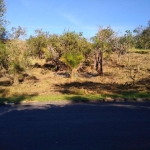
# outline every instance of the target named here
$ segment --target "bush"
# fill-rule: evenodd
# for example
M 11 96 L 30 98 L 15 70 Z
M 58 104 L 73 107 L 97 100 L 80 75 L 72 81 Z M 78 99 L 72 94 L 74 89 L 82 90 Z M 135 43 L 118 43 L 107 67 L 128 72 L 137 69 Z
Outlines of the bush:
M 62 56 L 60 60 L 63 62 L 72 69 L 76 68 L 84 59 L 83 55 L 79 53 L 66 53 L 66 54 Z
M 8 62 L 8 56 L 9 54 L 4 44 L 0 42 L 0 67 L 6 69 L 7 70 L 9 65 Z

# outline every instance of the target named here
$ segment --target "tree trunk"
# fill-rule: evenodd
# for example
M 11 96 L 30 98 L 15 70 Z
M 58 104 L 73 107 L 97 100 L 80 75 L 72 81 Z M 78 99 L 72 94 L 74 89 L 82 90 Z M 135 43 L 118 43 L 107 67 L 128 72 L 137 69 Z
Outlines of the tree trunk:
M 103 52 L 101 51 L 95 55 L 95 66 L 96 70 L 100 76 L 103 75 Z
M 71 76 L 71 78 L 74 78 L 76 75 L 76 69 L 72 69 Z
M 19 77 L 18 73 L 15 73 L 14 76 L 13 85 L 18 85 L 19 84 L 19 80 L 18 79 Z
M 77 72 L 82 66 L 82 61 L 77 68 L 72 69 L 71 76 L 71 78 L 79 76 L 77 74 Z
M 103 52 L 100 51 L 100 59 L 99 63 L 100 65 L 100 69 L 99 74 L 100 76 L 103 75 Z
M 99 57 L 98 53 L 96 54 L 95 55 L 95 68 L 98 73 L 99 71 Z

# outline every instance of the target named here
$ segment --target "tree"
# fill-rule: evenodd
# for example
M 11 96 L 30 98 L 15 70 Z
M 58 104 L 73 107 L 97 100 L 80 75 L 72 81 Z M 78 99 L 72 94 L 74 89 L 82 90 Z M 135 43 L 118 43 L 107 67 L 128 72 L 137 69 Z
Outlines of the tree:
M 148 26 L 145 27 L 141 26 L 137 27 L 134 31 L 134 32 L 136 35 L 135 36 L 136 48 L 143 49 L 150 49 L 150 21 L 148 21 Z
M 3 69 L 8 70 L 9 64 L 8 60 L 9 52 L 8 52 L 4 43 L 0 42 L 0 69 Z
M 65 63 L 66 63 L 66 65 L 70 67 L 72 74 L 71 76 L 73 77 L 76 73 L 79 68 L 84 60 L 85 60 L 85 56 L 89 53 L 90 49 L 90 47 L 87 41 L 82 35 L 82 33 L 71 32 L 67 31 L 69 32 L 66 32 L 60 37 L 61 43 L 62 48 L 63 46 L 62 55 L 60 59 L 62 61 Z
M 44 48 L 47 48 L 48 43 L 49 33 L 47 32 L 43 32 L 42 29 L 40 30 L 35 30 L 35 36 L 30 36 L 30 37 L 27 41 L 28 45 L 29 43 L 30 52 L 31 56 L 41 59 L 44 58 Z
M 26 33 L 25 29 L 24 29 L 19 26 L 20 27 L 16 28 L 13 27 L 11 31 L 13 31 L 9 34 L 10 40 L 8 40 L 4 43 L 5 44 L 1 43 L 0 50 L 0 60 L 1 68 L 5 70 L 10 78 L 11 78 L 16 85 L 18 82 L 18 75 L 26 70 L 29 65 L 28 48 L 26 41 L 20 40 L 21 36 L 27 35 L 26 34 Z M 13 74 L 13 77 L 9 76 Z
M 148 25 L 142 32 L 141 37 L 142 35 L 142 39 L 143 47 L 142 48 L 146 49 L 150 49 L 150 22 L 149 20 Z
M 6 23 L 6 21 L 4 17 L 5 11 L 6 13 L 6 9 L 5 5 L 4 0 L 0 0 L 0 67 L 1 71 L 3 69 L 7 70 L 8 68 L 8 60 L 7 62 L 8 56 L 8 50 L 7 52 L 6 47 L 4 43 L 4 39 L 6 38 L 6 34 L 7 34 L 5 27 Z
M 5 39 L 5 38 L 7 34 L 7 32 L 5 26 L 7 22 L 4 17 L 4 15 L 6 11 L 6 7 L 4 1 L 5 0 L 0 0 L 0 39 Z
M 83 36 L 81 32 L 79 33 L 67 31 L 68 32 L 66 32 L 60 37 L 61 45 L 63 48 L 63 52 L 61 53 L 66 53 L 71 51 L 73 50 L 80 51 L 80 52 L 85 54 L 88 53 L 89 53 L 90 49 L 89 44 L 85 38 Z
M 48 42 L 47 49 L 49 53 L 49 60 L 57 61 L 62 55 L 63 53 L 63 48 L 61 42 L 60 36 L 56 34 L 52 34 L 54 35 L 50 35 L 48 39 Z
M 124 31 L 127 32 L 123 35 L 125 36 L 120 37 L 120 41 L 119 39 L 120 44 L 124 44 L 122 43 L 126 44 L 126 45 L 128 48 L 129 49 L 133 47 L 134 47 L 135 44 L 134 37 L 131 31 L 129 30 Z
M 84 57 L 80 52 L 76 52 L 72 53 L 74 52 L 70 52 L 65 54 L 59 59 L 63 62 L 70 68 L 71 72 L 71 77 L 74 77 L 75 76 L 77 71 L 80 64 L 84 59 Z
M 26 35 L 26 29 L 21 27 L 22 26 L 18 26 L 16 29 L 16 27 L 12 27 L 11 32 L 9 34 L 10 39 L 24 39 L 24 38 Z
M 98 75 L 103 75 L 103 61 L 104 53 L 109 53 L 112 49 L 111 44 L 114 32 L 110 27 L 106 27 L 108 28 L 100 28 L 98 32 L 95 37 L 92 38 L 95 51 L 94 49 L 95 63 L 96 71 L 100 74 Z
M 124 55 L 128 50 L 134 46 L 135 42 L 134 43 L 134 38 L 131 31 L 129 29 L 128 31 L 127 29 L 126 34 L 124 34 L 124 36 L 119 37 L 116 35 L 114 35 L 111 45 L 112 49 L 112 51 L 116 53 L 117 55 L 117 63 L 121 62 L 120 61 L 121 54 L 122 55 Z
M 11 40 L 6 43 L 6 51 L 8 52 L 6 56 L 5 57 L 7 58 L 8 68 L 6 68 L 9 73 L 9 75 L 13 74 L 13 77 L 9 76 L 14 81 L 11 81 L 15 84 L 18 84 L 19 80 L 18 82 L 19 73 L 20 74 L 24 72 L 28 69 L 29 69 L 31 64 L 30 62 L 30 58 L 27 51 L 28 51 L 28 47 L 26 41 L 23 41 L 16 39 L 12 40 Z

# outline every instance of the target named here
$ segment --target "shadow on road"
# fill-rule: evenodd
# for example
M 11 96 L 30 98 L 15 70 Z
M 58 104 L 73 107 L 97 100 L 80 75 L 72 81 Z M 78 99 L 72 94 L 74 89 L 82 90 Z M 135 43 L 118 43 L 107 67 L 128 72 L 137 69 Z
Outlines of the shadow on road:
M 103 149 L 101 150 L 109 149 L 113 150 L 120 149 L 122 150 L 133 149 L 139 150 L 144 149 L 150 149 L 149 139 L 150 139 L 150 102 L 132 103 L 127 103 L 92 103 L 60 104 L 60 105 L 36 103 L 23 105 L 8 105 L 0 107 L 0 150 L 26 150 L 42 150 L 40 149 L 49 150 L 56 150 L 68 149 L 75 150 L 92 149 L 96 150 Z

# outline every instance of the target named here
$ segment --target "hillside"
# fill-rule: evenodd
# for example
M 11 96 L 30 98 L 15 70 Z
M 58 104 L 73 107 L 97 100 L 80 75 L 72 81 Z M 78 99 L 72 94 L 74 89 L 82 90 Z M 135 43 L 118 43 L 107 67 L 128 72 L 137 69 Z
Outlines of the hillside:
M 150 53 L 147 51 L 143 54 L 136 51 L 135 53 L 134 51 L 121 56 L 120 61 L 121 62 L 117 62 L 117 55 L 113 54 L 104 61 L 104 76 L 98 76 L 97 72 L 90 66 L 86 66 L 80 71 L 72 78 L 70 78 L 60 74 L 58 75 L 50 68 L 37 67 L 37 66 L 26 72 L 27 75 L 22 82 L 20 79 L 20 83 L 16 85 L 9 85 L 9 79 L 5 77 L 0 77 L 0 85 L 1 97 L 6 99 L 11 97 L 30 96 L 39 96 L 43 97 L 48 96 L 57 97 L 62 95 L 80 95 L 84 96 L 99 95 L 106 97 L 115 97 L 134 98 L 140 97 L 147 98 L 150 92 Z M 37 63 L 41 66 L 45 64 L 44 60 Z

